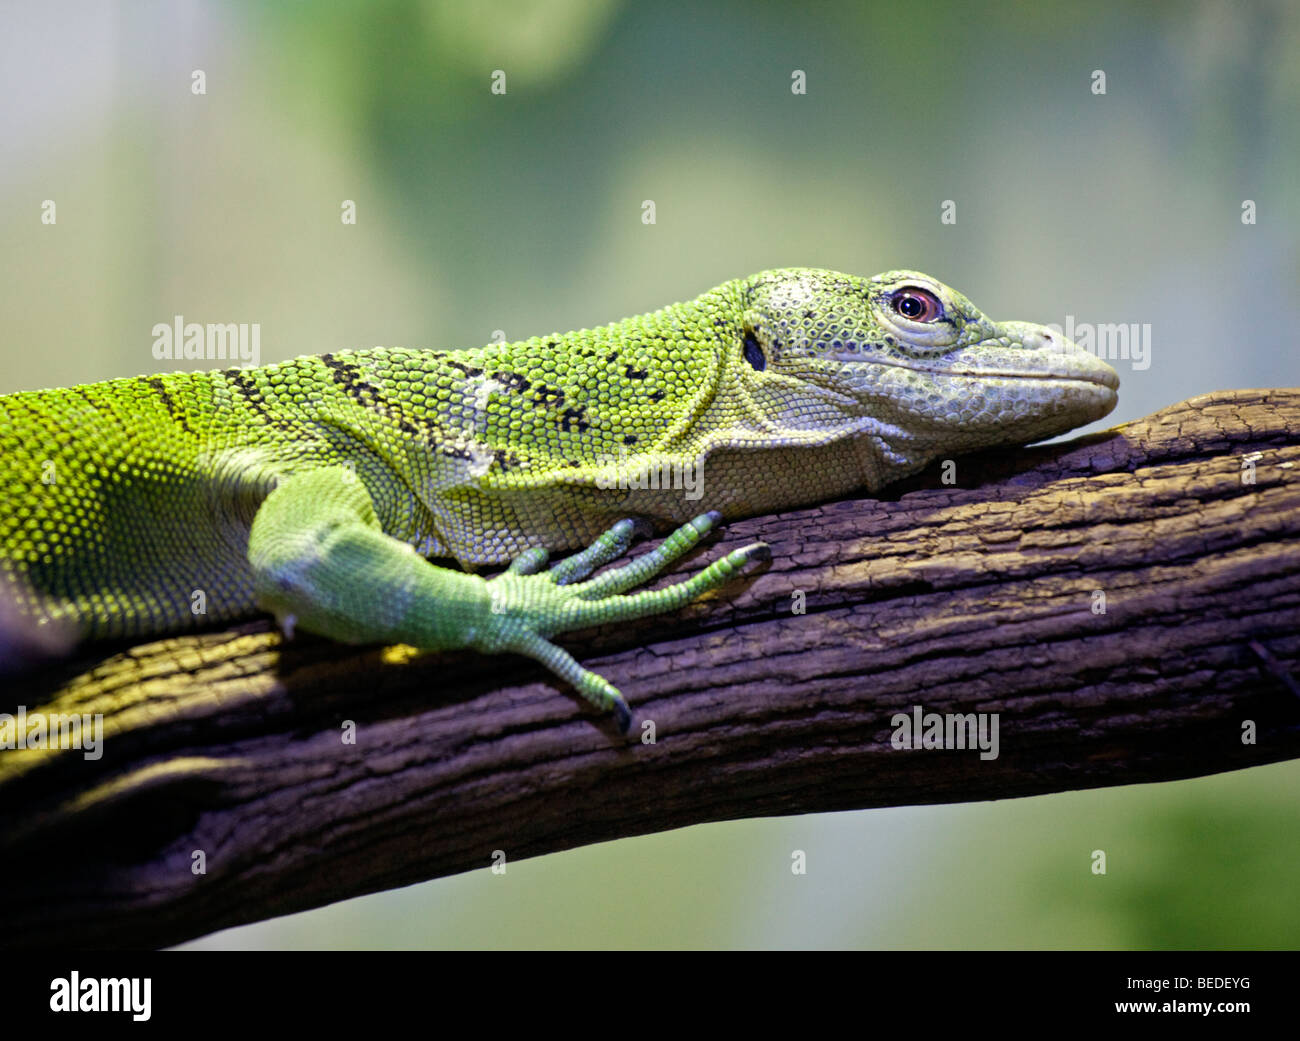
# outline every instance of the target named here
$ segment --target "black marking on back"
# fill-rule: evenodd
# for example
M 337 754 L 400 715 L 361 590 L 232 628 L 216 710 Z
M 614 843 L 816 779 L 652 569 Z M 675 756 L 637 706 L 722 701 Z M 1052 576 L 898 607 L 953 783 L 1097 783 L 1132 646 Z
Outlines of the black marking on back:
M 257 414 L 269 425 L 284 429 L 297 430 L 296 426 L 271 410 L 268 406 L 261 392 L 252 378 L 244 369 L 235 368 L 221 371 L 243 397 L 252 410 Z
M 493 457 L 494 461 L 503 472 L 520 467 L 524 465 L 521 459 L 513 449 L 509 450 L 501 448 L 496 448 L 493 452 Z
M 543 407 L 558 407 L 564 404 L 566 393 L 561 389 L 538 384 L 533 399 L 536 404 Z
M 575 428 L 579 432 L 585 432 L 591 424 L 585 418 L 584 410 L 580 408 L 567 408 L 560 419 L 561 429 L 566 432 L 572 432 Z
M 648 370 L 640 369 L 635 369 L 631 364 L 625 365 L 625 374 L 626 378 L 634 380 L 645 380 L 648 376 Z
M 503 371 L 498 371 L 493 373 L 491 378 L 500 383 L 504 389 L 519 393 L 526 392 L 531 386 L 531 382 L 523 375 L 519 373 Z
M 359 368 L 355 364 L 339 359 L 335 355 L 327 353 L 320 356 L 320 361 L 329 368 L 335 381 L 348 395 L 357 399 L 364 405 L 371 405 L 365 398 L 378 396 L 378 390 L 364 376 Z
M 416 436 L 419 432 L 417 428 L 388 403 L 377 386 L 365 378 L 361 369 L 353 363 L 345 361 L 332 354 L 327 353 L 320 356 L 320 360 L 331 370 L 334 380 L 346 394 L 364 407 L 377 412 L 398 426 L 405 433 Z
M 146 384 L 155 391 L 169 415 L 186 433 L 193 433 L 188 424 L 184 413 L 180 411 L 175 401 L 167 390 L 161 378 L 156 375 L 145 379 Z

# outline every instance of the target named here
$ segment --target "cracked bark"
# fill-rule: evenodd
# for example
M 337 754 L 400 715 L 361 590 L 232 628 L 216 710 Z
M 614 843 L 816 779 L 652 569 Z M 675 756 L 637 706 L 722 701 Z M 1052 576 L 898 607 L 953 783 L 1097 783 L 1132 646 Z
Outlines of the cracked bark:
M 267 622 L 91 653 L 7 685 L 0 711 L 104 713 L 104 756 L 91 762 L 78 751 L 0 751 L 0 876 L 11 899 L 4 946 L 155 946 L 373 891 L 487 866 L 495 849 L 513 859 L 706 821 L 893 805 L 990 799 L 1194 776 L 1300 756 L 1300 701 L 1295 694 L 1300 633 L 1300 389 L 1214 392 L 1098 435 L 1049 446 L 958 459 L 956 488 L 941 485 L 938 466 L 872 497 L 735 522 L 673 572 L 679 576 L 750 540 L 769 541 L 775 557 L 766 570 L 674 616 L 561 638 L 578 657 L 625 691 L 640 721 L 654 721 L 655 743 L 624 738 L 528 660 L 343 647 L 307 637 L 285 644 Z M 1000 754 L 892 748 L 892 716 L 924 711 L 999 713 Z M 341 739 L 346 720 L 356 722 L 355 744 Z M 207 873 L 191 870 L 199 850 Z

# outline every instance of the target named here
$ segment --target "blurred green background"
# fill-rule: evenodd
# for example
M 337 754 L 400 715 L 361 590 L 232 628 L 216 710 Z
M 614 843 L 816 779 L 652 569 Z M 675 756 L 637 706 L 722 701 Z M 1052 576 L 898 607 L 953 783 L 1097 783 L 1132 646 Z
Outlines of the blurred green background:
M 0 393 L 154 371 L 152 325 L 172 320 L 261 323 L 262 362 L 351 346 L 466 346 L 601 323 L 654 308 L 764 267 L 810 265 L 864 274 L 914 267 L 952 284 L 994 317 L 1050 322 L 1151 323 L 1152 364 L 1139 372 L 1120 362 L 1121 402 L 1107 426 L 1211 389 L 1300 384 L 1300 192 L 1300 6 L 1293 3 L 867 3 L 369 2 L 298 3 L 92 2 L 0 5 Z M 734 822 L 611 843 L 393 891 L 212 936 L 188 947 L 806 946 L 937 947 L 1294 947 L 1300 944 L 1298 762 L 1191 781 L 999 802 Z M 1101 847 L 1110 859 L 1106 877 L 1090 874 L 1090 852 Z M 790 874 L 791 850 L 808 852 L 808 875 Z M 942 201 L 956 201 L 957 224 L 940 224 Z M 45 199 L 57 203 L 57 225 L 40 222 Z M 1258 223 L 1241 223 L 1245 199 L 1256 202 Z M 791 93 L 793 71 L 806 73 L 807 94 Z M 358 207 L 355 226 L 339 220 L 347 199 Z M 491 93 L 493 70 L 505 72 L 507 93 Z M 1095 69 L 1106 72 L 1106 95 L 1090 90 Z M 658 222 L 642 224 L 643 201 L 654 200 Z M 206 95 L 191 92 L 194 69 L 206 75 Z

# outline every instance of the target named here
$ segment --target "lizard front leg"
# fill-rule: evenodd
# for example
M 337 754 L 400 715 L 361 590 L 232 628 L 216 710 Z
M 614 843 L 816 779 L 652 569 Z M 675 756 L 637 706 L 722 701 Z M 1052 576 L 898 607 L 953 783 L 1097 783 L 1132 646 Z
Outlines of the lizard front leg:
M 601 710 L 615 712 L 622 731 L 631 725 L 631 712 L 620 692 L 600 676 L 585 669 L 548 638 L 562 632 L 671 611 L 729 580 L 753 560 L 767 558 L 767 547 L 759 542 L 734 551 L 691 578 L 659 590 L 627 594 L 685 553 L 722 520 L 718 513 L 705 514 L 676 530 L 659 547 L 635 561 L 590 580 L 589 574 L 625 551 L 636 528 L 632 521 L 621 521 L 583 551 L 544 571 L 546 552 L 537 548 L 521 554 L 506 572 L 488 579 L 436 566 L 421 558 L 411 546 L 383 533 L 365 485 L 345 467 L 328 467 L 296 475 L 278 484 L 258 510 L 250 532 L 248 552 L 259 605 L 275 613 L 282 623 L 350 643 L 405 643 L 429 651 L 467 647 L 489 653 L 511 651 L 537 659 Z

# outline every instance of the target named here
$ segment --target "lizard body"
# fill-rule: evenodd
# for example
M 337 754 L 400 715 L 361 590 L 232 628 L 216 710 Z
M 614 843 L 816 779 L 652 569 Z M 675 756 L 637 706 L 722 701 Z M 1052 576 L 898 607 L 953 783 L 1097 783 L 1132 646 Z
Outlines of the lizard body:
M 734 552 L 691 579 L 663 590 L 623 595 L 685 551 L 721 519 L 803 505 L 882 485 L 946 455 L 1052 437 L 1107 414 L 1115 404 L 1118 378 L 1109 366 L 1041 325 L 992 322 L 957 292 L 917 272 L 895 271 L 869 279 L 814 269 L 782 269 L 728 282 L 693 300 L 601 327 L 460 351 L 381 348 L 304 357 L 258 368 L 145 376 L 0 397 L 0 567 L 24 616 L 92 637 L 151 635 L 271 610 L 285 623 L 351 642 L 402 642 L 432 650 L 466 646 L 531 654 L 626 724 L 629 712 L 617 691 L 548 641 L 557 632 L 671 609 L 722 583 L 763 552 L 762 543 Z M 662 546 L 631 565 L 582 581 L 626 549 L 634 531 L 629 516 L 682 525 Z M 514 562 L 492 579 L 429 563 L 426 558 L 452 558 L 464 568 Z M 547 571 L 546 551 L 590 548 Z

